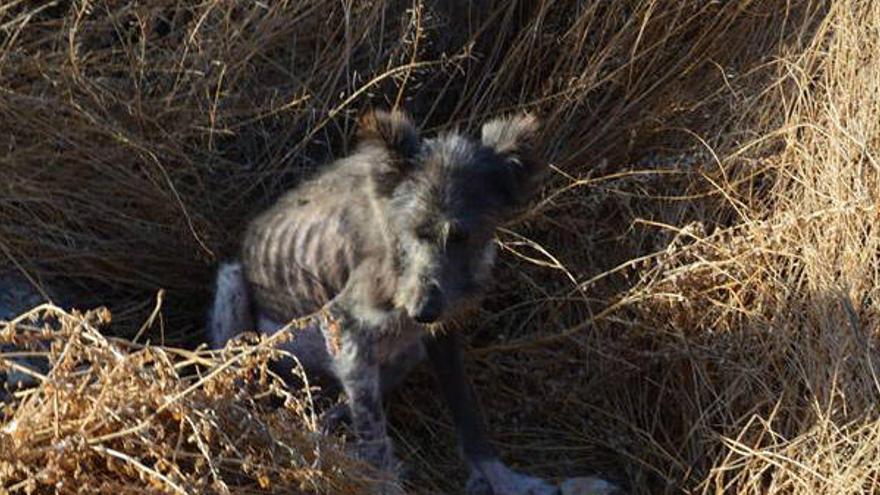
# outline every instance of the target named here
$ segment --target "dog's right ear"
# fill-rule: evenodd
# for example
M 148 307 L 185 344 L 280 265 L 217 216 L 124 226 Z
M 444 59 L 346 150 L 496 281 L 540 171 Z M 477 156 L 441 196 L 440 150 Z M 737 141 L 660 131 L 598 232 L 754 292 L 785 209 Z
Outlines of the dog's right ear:
M 360 116 L 357 133 L 357 137 L 360 143 L 381 147 L 388 153 L 389 162 L 378 164 L 373 172 L 373 181 L 378 193 L 388 195 L 415 166 L 415 159 L 420 147 L 420 138 L 414 125 L 405 113 L 397 110 L 388 111 L 380 110 L 371 110 Z
M 500 159 L 497 182 L 511 207 L 515 209 L 523 206 L 535 192 L 548 168 L 548 164 L 535 156 L 535 143 L 539 126 L 538 119 L 529 112 L 519 115 L 492 120 L 483 125 L 481 132 L 481 140 L 483 145 L 494 152 Z

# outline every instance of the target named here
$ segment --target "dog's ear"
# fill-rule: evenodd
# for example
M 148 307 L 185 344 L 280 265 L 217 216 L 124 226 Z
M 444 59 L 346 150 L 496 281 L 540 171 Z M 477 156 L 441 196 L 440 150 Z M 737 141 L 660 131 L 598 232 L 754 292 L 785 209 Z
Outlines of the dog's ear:
M 483 145 L 493 151 L 500 161 L 499 184 L 510 205 L 515 208 L 523 206 L 536 191 L 548 168 L 547 164 L 535 156 L 535 143 L 539 126 L 538 119 L 529 112 L 519 115 L 492 120 L 482 126 L 481 139 Z
M 420 138 L 414 125 L 405 113 L 397 110 L 388 111 L 382 110 L 370 110 L 363 114 L 359 119 L 357 134 L 358 141 L 363 144 L 381 147 L 387 152 L 389 161 L 376 164 L 372 177 L 377 190 L 381 194 L 389 194 L 415 166 L 415 159 L 419 151 L 420 143 Z

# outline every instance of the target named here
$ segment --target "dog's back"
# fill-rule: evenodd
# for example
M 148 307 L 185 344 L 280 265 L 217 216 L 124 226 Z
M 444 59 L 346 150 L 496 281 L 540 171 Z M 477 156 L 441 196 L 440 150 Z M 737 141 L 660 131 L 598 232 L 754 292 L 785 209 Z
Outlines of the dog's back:
M 280 322 L 309 314 L 319 309 L 339 292 L 358 263 L 367 256 L 388 256 L 383 251 L 388 249 L 376 224 L 376 214 L 367 188 L 369 161 L 382 158 L 373 154 L 361 152 L 339 161 L 319 176 L 288 193 L 272 207 L 250 223 L 243 240 L 242 259 L 246 278 L 257 306 L 269 317 Z

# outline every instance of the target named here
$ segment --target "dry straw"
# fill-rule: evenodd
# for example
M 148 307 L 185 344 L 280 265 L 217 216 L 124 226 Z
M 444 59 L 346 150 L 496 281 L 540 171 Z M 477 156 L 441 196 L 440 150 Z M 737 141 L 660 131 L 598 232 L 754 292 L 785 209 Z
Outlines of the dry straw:
M 4 260 L 38 280 L 72 279 L 87 294 L 80 306 L 107 304 L 116 322 L 102 333 L 187 347 L 197 344 L 214 265 L 232 254 L 245 219 L 326 160 L 347 152 L 355 114 L 369 106 L 405 105 L 430 132 L 457 126 L 475 131 L 489 117 L 529 108 L 543 119 L 542 149 L 555 171 L 537 206 L 498 237 L 504 253 L 497 281 L 470 332 L 473 351 L 468 358 L 501 449 L 513 464 L 552 479 L 598 472 L 622 481 L 632 493 L 766 493 L 843 494 L 880 492 L 880 429 L 877 337 L 880 272 L 880 157 L 880 3 L 869 1 L 662 1 L 410 2 L 43 1 L 13 1 L 0 4 L 0 248 Z M 301 392 L 288 397 L 291 408 L 269 409 L 260 401 L 271 380 L 245 393 L 228 385 L 262 366 L 270 351 L 262 343 L 220 356 L 127 344 L 94 331 L 96 314 L 76 316 L 51 307 L 62 328 L 52 352 L 70 362 L 4 407 L 0 477 L 16 476 L 15 486 L 49 491 L 48 481 L 72 486 L 87 478 L 102 490 L 211 491 L 259 491 L 261 473 L 269 477 L 268 490 L 300 483 L 333 493 L 357 493 L 361 472 L 329 454 L 314 469 L 316 446 Z M 395 437 L 417 493 L 457 493 L 465 473 L 455 457 L 451 429 L 424 371 L 390 401 Z M 252 352 L 193 389 L 204 373 L 246 352 Z M 161 287 L 167 290 L 160 313 L 150 296 Z M 128 433 L 150 417 L 159 421 Z
M 46 374 L 9 361 L 9 368 L 31 375 L 38 386 L 15 392 L 3 409 L 4 420 L 0 441 L 0 480 L 10 493 L 248 493 L 258 488 L 267 493 L 313 492 L 354 493 L 363 492 L 377 475 L 348 457 L 337 440 L 320 435 L 311 388 L 306 379 L 303 391 L 291 393 L 267 365 L 276 354 L 274 343 L 290 334 L 283 332 L 262 341 L 236 342 L 220 352 L 196 351 L 138 345 L 127 340 L 104 336 L 98 329 L 110 324 L 110 312 L 103 308 L 85 313 L 68 313 L 48 303 L 2 325 L 2 343 L 15 345 L 17 354 L 42 355 L 53 365 Z M 11 352 L 4 356 L 11 359 L 17 356 Z

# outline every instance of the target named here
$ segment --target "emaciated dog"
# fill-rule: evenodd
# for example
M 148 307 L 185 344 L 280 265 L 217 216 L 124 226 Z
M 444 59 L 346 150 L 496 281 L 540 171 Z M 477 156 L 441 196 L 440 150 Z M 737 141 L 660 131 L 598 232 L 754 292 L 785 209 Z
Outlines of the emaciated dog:
M 488 440 L 478 406 L 470 390 L 462 364 L 459 336 L 453 331 L 433 331 L 444 322 L 455 319 L 476 302 L 489 281 L 496 254 L 493 235 L 497 227 L 529 202 L 547 166 L 532 154 L 538 120 L 528 114 L 494 120 L 483 125 L 479 141 L 454 132 L 423 140 L 409 119 L 400 112 L 373 111 L 361 118 L 358 133 L 359 143 L 351 155 L 332 164 L 322 173 L 291 191 L 250 223 L 243 240 L 240 262 L 224 265 L 219 271 L 209 331 L 216 347 L 245 329 L 273 333 L 293 319 L 321 311 L 329 317 L 295 335 L 285 348 L 300 361 L 307 372 L 332 376 L 344 390 L 361 457 L 383 469 L 397 466 L 387 432 L 381 397 L 426 355 L 438 375 L 442 394 L 450 407 L 464 456 L 472 472 L 467 492 L 501 495 L 541 495 L 557 493 L 558 489 L 542 480 L 515 472 L 503 463 Z

